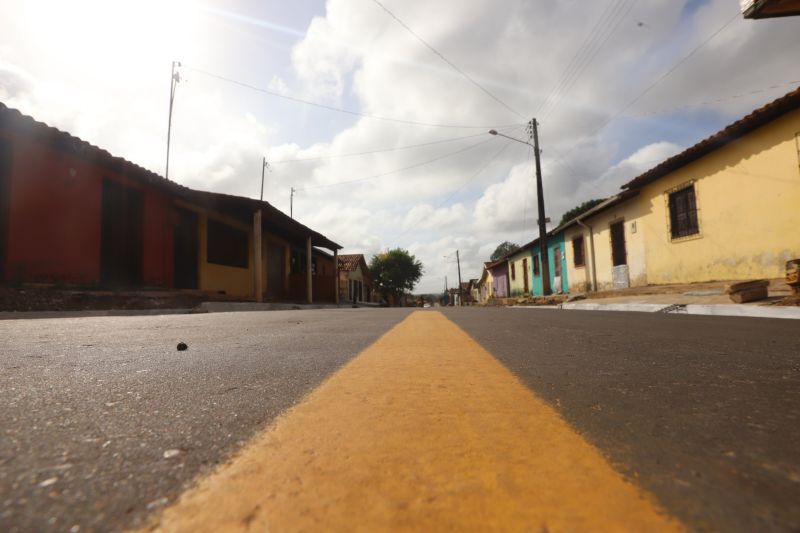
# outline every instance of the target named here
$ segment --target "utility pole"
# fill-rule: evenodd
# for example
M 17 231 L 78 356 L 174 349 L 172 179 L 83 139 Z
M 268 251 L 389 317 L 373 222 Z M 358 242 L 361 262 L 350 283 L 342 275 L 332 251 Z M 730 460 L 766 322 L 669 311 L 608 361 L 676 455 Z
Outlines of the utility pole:
M 532 137 L 535 157 L 535 168 L 537 192 L 538 214 L 539 238 L 543 294 L 547 295 L 551 294 L 551 290 L 549 272 L 549 265 L 547 245 L 547 232 L 546 225 L 547 221 L 545 213 L 544 199 L 540 160 L 540 153 L 538 137 L 538 121 L 534 118 L 528 123 L 528 133 Z
M 458 269 L 459 297 L 459 305 L 463 307 L 463 292 L 461 276 L 459 251 L 456 249 L 457 265 Z
M 262 160 L 262 166 L 261 187 L 260 200 L 263 201 L 264 180 L 265 178 L 265 170 L 269 168 L 269 163 L 267 162 L 265 157 L 263 157 Z
M 293 218 L 293 197 L 296 190 L 294 187 L 291 187 L 290 198 L 290 218 Z
M 165 172 L 165 178 L 169 180 L 169 165 L 170 151 L 171 131 L 171 127 L 173 107 L 174 100 L 177 84 L 180 80 L 180 73 L 176 71 L 176 67 L 182 67 L 180 62 L 173 61 L 172 63 L 171 84 L 169 106 L 168 126 L 167 143 L 167 148 Z

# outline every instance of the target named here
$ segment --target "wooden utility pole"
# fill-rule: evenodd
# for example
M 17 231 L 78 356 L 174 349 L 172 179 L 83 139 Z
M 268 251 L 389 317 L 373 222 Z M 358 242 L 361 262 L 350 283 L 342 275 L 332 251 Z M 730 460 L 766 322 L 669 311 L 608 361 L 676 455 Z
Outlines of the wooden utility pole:
M 168 121 L 167 144 L 166 155 L 165 178 L 169 180 L 170 141 L 171 143 L 171 128 L 173 109 L 173 105 L 176 91 L 177 83 L 180 82 L 180 73 L 176 71 L 176 67 L 182 67 L 180 62 L 173 61 L 172 63 L 170 96 L 169 103 Z
M 260 209 L 254 213 L 253 230 L 253 242 L 254 272 L 255 276 L 254 281 L 254 300 L 259 303 L 263 301 L 263 287 L 262 272 L 263 268 L 262 259 L 262 214 Z
M 295 192 L 296 191 L 294 187 L 291 187 L 290 196 L 290 218 L 293 218 L 293 199 Z
M 528 126 L 530 136 L 532 137 L 535 157 L 535 168 L 537 192 L 538 213 L 539 241 L 543 294 L 547 295 L 551 294 L 551 290 L 549 272 L 549 260 L 548 260 L 546 220 L 543 189 L 540 160 L 540 152 L 538 138 L 538 124 L 535 118 L 530 121 Z
M 458 275 L 458 279 L 459 287 L 458 285 L 459 293 L 459 305 L 463 307 L 463 292 L 461 276 L 460 263 L 459 251 L 456 249 L 457 263 Z

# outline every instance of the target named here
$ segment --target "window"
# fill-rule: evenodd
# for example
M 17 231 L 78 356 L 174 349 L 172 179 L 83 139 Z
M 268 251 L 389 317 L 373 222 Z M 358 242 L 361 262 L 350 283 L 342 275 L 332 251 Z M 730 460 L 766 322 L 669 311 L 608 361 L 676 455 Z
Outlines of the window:
M 575 267 L 585 267 L 584 246 L 584 240 L 583 236 L 579 236 L 572 239 L 573 250 L 574 264 Z
M 534 276 L 539 276 L 540 274 L 540 259 L 538 255 L 537 255 L 533 257 L 533 272 Z
M 209 263 L 241 268 L 248 268 L 249 262 L 249 256 L 248 233 L 209 218 L 207 226 L 207 259 Z
M 515 263 L 512 262 L 511 265 L 511 279 L 514 280 L 516 279 L 515 272 Z
M 699 233 L 696 200 L 694 184 L 669 194 L 669 202 L 670 230 L 672 239 L 694 235 Z
M 291 251 L 290 265 L 292 274 L 301 274 L 306 272 L 306 253 L 296 248 Z

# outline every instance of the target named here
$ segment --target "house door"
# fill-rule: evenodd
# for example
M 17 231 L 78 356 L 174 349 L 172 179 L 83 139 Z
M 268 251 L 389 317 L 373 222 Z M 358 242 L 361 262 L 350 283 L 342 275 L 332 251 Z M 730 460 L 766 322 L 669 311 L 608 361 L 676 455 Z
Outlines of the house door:
M 523 268 L 524 293 L 527 295 L 529 294 L 529 282 L 528 265 L 528 261 L 526 257 L 522 262 Z
M 624 229 L 624 221 L 620 221 L 610 225 L 613 266 L 627 265 L 627 256 Z
M 174 259 L 174 287 L 182 289 L 198 289 L 198 282 L 199 241 L 198 224 L 198 215 L 194 212 L 183 209 L 177 209 L 178 222 L 174 229 L 173 255 Z
M 143 196 L 141 192 L 124 186 L 108 179 L 104 179 L 102 193 L 101 246 L 101 278 L 104 283 L 115 285 L 138 285 L 141 281 L 143 230 Z
M 10 184 L 11 162 L 11 148 L 10 143 L 0 140 L 0 282 L 4 281 L 6 277 L 7 252 L 10 202 Z
M 282 293 L 285 263 L 284 252 L 284 246 L 273 244 L 268 244 L 267 249 L 267 300 L 277 300 Z

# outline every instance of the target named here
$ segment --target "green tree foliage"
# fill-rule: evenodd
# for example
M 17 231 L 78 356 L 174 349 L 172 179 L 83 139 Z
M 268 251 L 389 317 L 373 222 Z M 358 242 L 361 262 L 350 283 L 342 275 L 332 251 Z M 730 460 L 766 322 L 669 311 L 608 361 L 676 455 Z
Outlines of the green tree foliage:
M 405 250 L 398 248 L 373 256 L 369 266 L 373 281 L 378 291 L 382 293 L 385 297 L 392 296 L 395 303 L 399 302 L 403 293 L 413 291 L 414 287 L 421 278 L 423 271 L 423 264 Z
M 505 241 L 497 246 L 495 250 L 492 254 L 490 258 L 492 262 L 496 261 L 519 248 L 517 244 L 512 243 L 508 241 Z
M 559 224 L 560 225 L 574 218 L 591 209 L 605 200 L 601 199 L 593 199 L 584 202 L 578 206 L 575 207 L 565 212 Z

